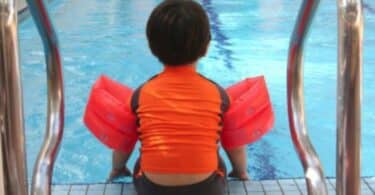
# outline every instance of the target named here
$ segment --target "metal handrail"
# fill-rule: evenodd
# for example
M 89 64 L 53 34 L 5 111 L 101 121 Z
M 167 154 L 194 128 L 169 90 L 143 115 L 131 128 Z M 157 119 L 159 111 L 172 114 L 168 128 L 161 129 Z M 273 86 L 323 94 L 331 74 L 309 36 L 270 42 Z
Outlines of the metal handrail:
M 344 195 L 360 194 L 360 161 L 361 129 L 361 104 L 362 88 L 361 84 L 362 80 L 362 50 L 363 28 L 364 24 L 363 19 L 363 6 L 361 0 L 337 0 L 338 12 L 338 16 L 339 36 L 338 41 L 339 45 L 338 52 L 338 64 L 337 87 L 337 142 L 336 173 L 336 186 L 337 194 Z
M 18 50 L 17 27 L 17 10 L 14 0 L 0 0 L 0 145 L 1 164 L 0 171 L 0 194 L 8 194 L 27 195 L 27 177 L 24 127 L 23 110 L 22 89 L 20 71 Z
M 64 106 L 63 83 L 62 67 L 58 45 L 58 41 L 44 4 L 43 0 L 27 0 L 30 11 L 34 19 L 43 42 L 47 67 L 48 95 L 48 108 L 46 133 L 43 145 L 38 156 L 34 169 L 32 181 L 32 195 L 42 195 L 51 194 L 51 184 L 54 161 L 56 159 L 63 133 L 64 117 Z
M 310 141 L 308 134 L 305 120 L 303 88 L 303 62 L 302 62 L 304 42 L 315 12 L 320 1 L 318 0 L 304 0 L 302 4 L 290 43 L 288 60 L 287 81 L 287 90 L 288 112 L 289 124 L 293 142 L 296 150 L 303 165 L 307 188 L 309 194 L 323 195 L 327 194 L 327 189 L 323 172 L 320 161 Z

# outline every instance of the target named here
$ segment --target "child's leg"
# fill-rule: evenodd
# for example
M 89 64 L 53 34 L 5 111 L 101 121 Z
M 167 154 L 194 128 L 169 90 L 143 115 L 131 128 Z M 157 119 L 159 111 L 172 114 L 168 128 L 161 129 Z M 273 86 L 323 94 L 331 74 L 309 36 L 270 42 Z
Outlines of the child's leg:
M 220 155 L 219 153 L 218 155 L 218 170 L 221 171 L 225 176 L 227 173 L 227 171 L 225 163 L 223 159 Z
M 226 150 L 226 152 L 232 165 L 233 169 L 231 173 L 228 175 L 231 177 L 236 177 L 242 180 L 248 180 L 249 178 L 247 171 L 247 156 L 246 145 L 228 150 Z
M 131 173 L 126 166 L 126 164 L 131 154 L 131 151 L 130 153 L 126 153 L 119 151 L 113 150 L 112 157 L 112 170 L 111 172 L 108 180 L 110 181 L 119 177 L 124 176 L 130 176 L 131 174 Z

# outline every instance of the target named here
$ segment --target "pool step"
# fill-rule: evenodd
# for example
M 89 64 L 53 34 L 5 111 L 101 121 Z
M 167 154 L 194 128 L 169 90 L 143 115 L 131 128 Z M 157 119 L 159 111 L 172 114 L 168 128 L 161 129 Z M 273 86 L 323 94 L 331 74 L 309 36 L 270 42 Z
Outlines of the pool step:
M 306 188 L 305 179 L 281 179 L 279 180 L 246 181 L 245 182 L 239 181 L 229 181 L 229 195 L 307 195 Z M 60 185 L 53 185 L 52 191 L 52 195 L 136 195 L 133 185 L 128 183 L 127 184 L 117 183 L 110 183 L 108 184 L 82 184 Z M 361 183 L 361 187 L 362 195 L 375 195 L 375 177 L 368 177 L 366 178 L 362 178 Z M 328 187 L 329 195 L 336 195 L 335 186 L 335 179 L 327 179 L 327 183 Z

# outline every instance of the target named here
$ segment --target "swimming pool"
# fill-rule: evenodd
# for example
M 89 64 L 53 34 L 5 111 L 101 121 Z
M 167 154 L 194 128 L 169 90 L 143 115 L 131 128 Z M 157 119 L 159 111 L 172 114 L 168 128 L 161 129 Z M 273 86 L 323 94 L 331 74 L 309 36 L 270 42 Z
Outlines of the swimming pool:
M 83 125 L 82 120 L 83 111 L 91 85 L 102 72 L 134 88 L 160 70 L 161 66 L 148 50 L 144 29 L 147 18 L 151 10 L 161 0 L 131 0 L 127 1 L 117 0 L 107 1 L 93 0 L 88 3 L 82 0 L 58 0 L 48 6 L 59 36 L 64 68 L 66 108 L 65 131 L 59 155 L 55 165 L 53 182 L 58 183 L 70 183 L 103 182 L 107 178 L 111 163 L 111 153 L 92 136 Z M 249 147 L 249 170 L 253 179 L 261 179 L 299 177 L 303 176 L 302 168 L 295 152 L 290 138 L 286 107 L 286 63 L 289 40 L 299 6 L 300 1 L 272 0 L 263 1 L 223 0 L 200 0 L 210 16 L 213 39 L 207 57 L 200 60 L 199 71 L 226 87 L 246 77 L 264 74 L 268 83 L 276 115 L 276 122 L 274 130 L 258 142 Z M 305 96 L 307 123 L 312 141 L 322 161 L 326 176 L 335 176 L 336 104 L 336 70 L 337 42 L 336 5 L 333 1 L 322 0 L 307 43 L 305 59 Z M 28 18 L 19 27 L 25 111 L 29 178 L 45 131 L 46 105 L 46 83 L 43 50 L 40 39 L 32 20 Z M 375 96 L 375 66 L 375 56 L 371 55 L 375 50 L 375 15 L 371 8 L 365 10 L 365 33 L 364 44 L 362 156 L 362 176 L 375 176 L 375 168 L 371 163 L 375 158 L 375 154 L 371 149 L 375 144 L 375 126 L 372 122 L 375 118 L 375 104 L 372 100 Z M 375 3 L 367 1 L 368 6 L 375 7 Z M 136 156 L 132 156 L 130 167 L 134 163 Z

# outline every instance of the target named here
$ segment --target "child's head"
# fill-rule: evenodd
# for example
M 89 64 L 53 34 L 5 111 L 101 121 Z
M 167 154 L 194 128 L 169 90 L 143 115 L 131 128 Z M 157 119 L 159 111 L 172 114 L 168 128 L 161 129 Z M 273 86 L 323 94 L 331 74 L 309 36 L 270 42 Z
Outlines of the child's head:
M 151 51 L 163 64 L 172 66 L 189 64 L 195 62 L 206 54 L 207 48 L 211 37 L 210 33 L 209 20 L 203 8 L 197 3 L 192 0 L 165 0 L 153 10 L 148 20 L 146 33 Z

